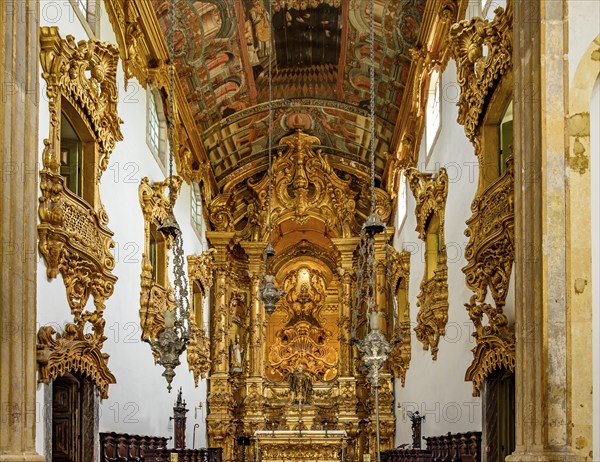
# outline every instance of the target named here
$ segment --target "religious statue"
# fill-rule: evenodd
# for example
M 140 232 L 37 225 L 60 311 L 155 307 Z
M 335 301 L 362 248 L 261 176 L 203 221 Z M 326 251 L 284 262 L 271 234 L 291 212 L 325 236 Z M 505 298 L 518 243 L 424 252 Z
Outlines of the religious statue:
M 311 399 L 313 390 L 310 372 L 304 371 L 302 364 L 298 364 L 297 369 L 290 374 L 290 386 L 292 397 L 292 404 L 309 404 Z
M 413 412 L 408 411 L 407 415 L 411 421 L 412 425 L 411 425 L 413 441 L 412 445 L 414 449 L 421 449 L 421 428 L 422 422 L 425 418 L 425 416 L 420 416 L 419 411 Z
M 240 341 L 239 334 L 236 334 L 234 343 L 230 346 L 230 370 L 233 372 L 242 372 L 243 368 L 243 354 L 244 350 L 241 346 Z

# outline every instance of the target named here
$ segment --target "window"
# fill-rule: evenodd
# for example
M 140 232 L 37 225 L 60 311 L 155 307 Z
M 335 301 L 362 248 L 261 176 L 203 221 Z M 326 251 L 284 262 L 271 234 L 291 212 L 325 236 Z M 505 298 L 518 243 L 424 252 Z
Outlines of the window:
M 91 133 L 69 102 L 65 98 L 62 102 L 59 151 L 60 173 L 64 178 L 65 187 L 71 192 L 85 201 L 93 208 L 96 204 L 97 184 L 95 184 L 97 160 L 96 149 L 96 144 Z
M 506 168 L 506 161 L 512 154 L 513 130 L 513 106 L 512 101 L 510 101 L 502 117 L 499 127 L 499 163 L 499 176 L 503 175 Z
M 441 119 L 441 103 L 440 105 L 441 81 L 439 71 L 436 70 L 431 74 L 426 106 L 426 125 L 425 129 L 426 143 L 426 149 L 427 155 L 429 155 L 439 131 Z
M 65 186 L 76 195 L 80 196 L 82 191 L 82 186 L 81 182 L 82 178 L 81 172 L 82 162 L 82 144 L 80 139 L 71 124 L 63 114 L 61 114 L 60 158 L 60 173 L 65 179 Z
M 204 331 L 204 311 L 203 307 L 204 301 L 204 297 L 202 289 L 200 285 L 199 281 L 194 281 L 192 285 L 192 308 L 194 315 L 196 324 L 200 329 Z
M 426 228 L 425 252 L 426 268 L 426 280 L 430 280 L 434 277 L 438 264 L 438 258 L 440 247 L 440 232 L 439 219 L 435 214 L 429 218 Z
M 167 248 L 166 241 L 162 233 L 158 231 L 156 225 L 151 225 L 150 229 L 149 246 L 149 258 L 152 268 L 152 280 L 157 284 L 164 288 L 166 285 L 166 260 Z
M 147 144 L 163 170 L 166 174 L 167 156 L 167 137 L 166 118 L 164 112 L 162 99 L 159 92 L 156 88 L 150 88 L 147 93 L 148 97 L 147 108 Z
M 398 194 L 397 203 L 398 207 L 397 212 L 397 228 L 399 231 L 401 230 L 407 214 L 407 199 L 406 190 L 407 186 L 406 181 L 406 177 L 402 171 L 400 177 L 398 189 Z
M 199 238 L 202 240 L 202 232 L 203 234 L 202 226 L 203 218 L 202 213 L 202 200 L 199 183 L 193 183 L 191 190 L 191 218 L 192 224 Z
M 89 28 L 88 33 L 92 36 L 96 36 L 98 31 L 98 8 L 99 4 L 98 0 L 71 0 L 71 3 L 77 15 L 86 29 Z

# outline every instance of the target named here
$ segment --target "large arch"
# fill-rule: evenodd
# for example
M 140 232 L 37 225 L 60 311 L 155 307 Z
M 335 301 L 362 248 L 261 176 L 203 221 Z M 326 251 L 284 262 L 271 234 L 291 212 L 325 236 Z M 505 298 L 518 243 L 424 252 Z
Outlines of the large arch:
M 596 220 L 599 206 L 597 194 L 593 196 L 592 187 L 596 189 L 599 181 L 598 172 L 598 93 L 600 38 L 600 34 L 589 46 L 579 63 L 569 91 L 569 113 L 567 117 L 569 175 L 566 179 L 567 193 L 567 277 L 568 285 L 567 302 L 570 309 L 570 380 L 572 385 L 571 402 L 572 440 L 582 456 L 589 456 L 594 446 L 598 452 L 598 428 L 598 393 L 589 393 L 593 389 L 598 390 L 598 356 L 594 338 L 599 334 L 597 327 L 598 321 L 598 299 L 594 300 L 592 293 L 598 291 L 598 280 L 593 278 L 593 267 L 599 264 L 593 258 L 597 253 L 599 227 L 593 223 L 593 214 Z M 594 89 L 596 87 L 596 106 L 592 105 Z M 592 361 L 595 367 L 588 367 Z M 592 123 L 593 116 L 596 122 Z

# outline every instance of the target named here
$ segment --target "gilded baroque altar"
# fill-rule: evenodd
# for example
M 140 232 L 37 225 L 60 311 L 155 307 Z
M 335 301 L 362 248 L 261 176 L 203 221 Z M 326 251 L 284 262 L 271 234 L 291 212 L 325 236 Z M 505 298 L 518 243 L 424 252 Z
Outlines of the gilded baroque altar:
M 369 212 L 368 178 L 356 172 L 346 172 L 325 153 L 312 147 L 320 145 L 318 138 L 298 131 L 282 139 L 273 165 L 272 230 L 271 240 L 277 252 L 271 266 L 278 287 L 286 289 L 273 314 L 267 317 L 259 296 L 264 261 L 263 254 L 267 240 L 267 200 L 268 178 L 265 172 L 232 177 L 206 206 L 211 228 L 206 234 L 211 246 L 211 258 L 204 259 L 212 272 L 210 303 L 210 361 L 208 401 L 208 446 L 222 447 L 224 460 L 239 460 L 241 448 L 235 443 L 238 436 L 270 431 L 275 435 L 287 435 L 281 440 L 277 437 L 261 449 L 264 460 L 282 460 L 289 435 L 312 435 L 314 459 L 335 460 L 343 443 L 345 460 L 362 460 L 364 454 L 375 456 L 375 408 L 371 386 L 350 341 L 356 251 L 361 226 Z M 378 303 L 384 308 L 383 331 L 391 339 L 394 316 L 400 322 L 408 320 L 406 304 L 397 314 L 389 296 L 403 291 L 408 271 L 407 257 L 388 247 L 382 234 L 375 247 L 378 264 Z M 382 450 L 392 447 L 394 438 L 393 377 L 403 377 L 410 359 L 410 336 L 392 354 L 393 364 L 384 366 L 379 394 Z M 376 188 L 377 211 L 386 223 L 391 221 L 392 199 L 385 190 Z M 345 435 L 334 443 L 329 438 L 317 441 L 314 435 L 331 431 Z M 391 292 L 384 289 L 387 260 L 395 285 Z M 364 313 L 359 316 L 358 335 L 364 335 Z M 299 376 L 306 381 L 301 389 L 291 386 Z M 293 446 L 302 452 L 302 438 Z M 249 454 L 259 446 L 255 437 Z

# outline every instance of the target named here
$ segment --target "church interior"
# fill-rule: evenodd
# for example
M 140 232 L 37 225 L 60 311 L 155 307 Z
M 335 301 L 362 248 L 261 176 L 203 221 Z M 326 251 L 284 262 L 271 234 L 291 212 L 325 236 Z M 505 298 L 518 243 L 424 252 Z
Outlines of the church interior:
M 1 172 L 0 193 L 2 279 L 0 287 L 0 461 L 97 462 L 337 462 L 591 462 L 600 460 L 600 30 L 599 0 L 6 0 L 0 3 Z

